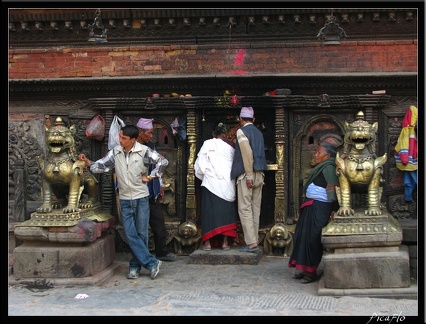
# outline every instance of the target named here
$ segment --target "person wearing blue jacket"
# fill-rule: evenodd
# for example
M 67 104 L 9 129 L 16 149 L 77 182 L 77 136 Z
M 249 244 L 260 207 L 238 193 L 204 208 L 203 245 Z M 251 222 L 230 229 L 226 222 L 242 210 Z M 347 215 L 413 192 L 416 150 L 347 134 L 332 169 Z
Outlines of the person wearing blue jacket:
M 149 224 L 154 236 L 154 252 L 157 259 L 164 261 L 176 261 L 176 256 L 174 253 L 170 252 L 167 246 L 167 234 L 164 217 L 160 201 L 164 198 L 164 189 L 161 182 L 161 177 L 156 177 L 147 183 L 149 191 L 149 199 L 150 215 Z M 152 121 L 154 120 L 150 119 L 140 118 L 136 125 L 139 129 L 139 135 L 138 140 L 140 143 L 145 145 L 156 151 L 155 143 L 153 141 L 153 135 L 154 129 Z M 156 166 L 150 163 L 148 166 L 149 172 Z

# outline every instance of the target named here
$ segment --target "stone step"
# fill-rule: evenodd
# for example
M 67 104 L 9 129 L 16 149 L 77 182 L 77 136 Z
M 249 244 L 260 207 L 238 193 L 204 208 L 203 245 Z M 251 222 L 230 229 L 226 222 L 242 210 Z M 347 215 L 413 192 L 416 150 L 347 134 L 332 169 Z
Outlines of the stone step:
M 205 251 L 201 248 L 195 251 L 189 255 L 189 263 L 192 264 L 242 264 L 257 265 L 259 262 L 263 255 L 263 248 L 259 245 L 259 250 L 255 252 L 240 252 L 240 246 L 232 246 L 229 250 L 225 251 L 220 248 L 222 247 L 212 247 L 212 251 Z

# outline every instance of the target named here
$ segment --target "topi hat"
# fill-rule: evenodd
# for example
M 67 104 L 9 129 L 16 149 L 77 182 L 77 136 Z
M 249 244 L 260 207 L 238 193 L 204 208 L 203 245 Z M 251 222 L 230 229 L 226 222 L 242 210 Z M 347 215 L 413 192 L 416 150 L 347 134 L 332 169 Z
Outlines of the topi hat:
M 240 114 L 240 117 L 245 118 L 253 118 L 254 116 L 254 111 L 252 107 L 242 107 Z
M 152 129 L 154 128 L 152 123 L 153 119 L 150 119 L 140 118 L 136 125 L 138 128 L 147 130 L 148 129 Z

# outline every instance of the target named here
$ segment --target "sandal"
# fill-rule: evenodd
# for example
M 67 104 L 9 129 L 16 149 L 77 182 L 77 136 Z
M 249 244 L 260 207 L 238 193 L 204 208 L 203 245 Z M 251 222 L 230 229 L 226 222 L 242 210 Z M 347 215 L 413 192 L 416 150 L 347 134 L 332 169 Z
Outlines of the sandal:
M 203 248 L 201 248 L 205 251 L 211 251 L 211 247 L 210 240 L 208 239 L 203 242 Z
M 294 279 L 302 279 L 306 276 L 305 275 L 303 272 L 299 272 L 301 273 L 298 273 L 294 275 Z
M 306 284 L 311 283 L 317 280 L 318 278 L 318 276 L 313 276 L 305 275 L 301 281 L 302 284 Z
M 228 246 L 228 241 L 227 236 L 223 236 L 223 239 L 222 250 L 226 251 L 230 249 L 229 244 Z

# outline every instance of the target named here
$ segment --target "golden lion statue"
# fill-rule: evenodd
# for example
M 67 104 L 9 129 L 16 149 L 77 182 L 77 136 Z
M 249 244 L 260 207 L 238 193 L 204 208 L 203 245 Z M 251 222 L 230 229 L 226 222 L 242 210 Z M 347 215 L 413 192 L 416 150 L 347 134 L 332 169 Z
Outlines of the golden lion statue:
M 388 158 L 386 153 L 382 156 L 376 158 L 375 149 L 375 144 L 378 122 L 371 124 L 364 120 L 364 114 L 360 110 L 355 121 L 351 123 L 345 122 L 344 148 L 341 156 L 337 152 L 336 161 L 336 170 L 339 180 L 339 187 L 335 187 L 340 207 L 336 215 L 353 215 L 354 211 L 351 207 L 351 192 L 363 193 L 367 193 L 367 208 L 364 214 L 370 216 L 381 215 L 380 202 L 383 188 L 381 186 L 382 180 L 383 166 Z
M 284 224 L 279 223 L 275 225 L 267 232 L 264 243 L 264 252 L 267 254 L 273 254 L 274 251 L 282 251 L 283 257 L 289 257 L 293 249 L 293 237 L 291 232 L 287 228 Z
M 38 157 L 39 166 L 42 170 L 42 206 L 37 209 L 37 213 L 49 213 L 55 208 L 61 208 L 67 204 L 63 209 L 63 213 L 71 213 L 80 211 L 80 208 L 92 208 L 97 201 L 98 187 L 98 182 L 94 176 L 87 172 L 83 172 L 85 163 L 78 160 L 76 150 L 74 136 L 76 129 L 74 125 L 69 128 L 65 127 L 61 117 L 57 117 L 54 126 L 45 128 L 47 151 L 45 159 Z M 80 197 L 84 190 L 88 195 L 88 199 L 80 204 Z M 52 201 L 52 194 L 56 197 L 56 201 Z

